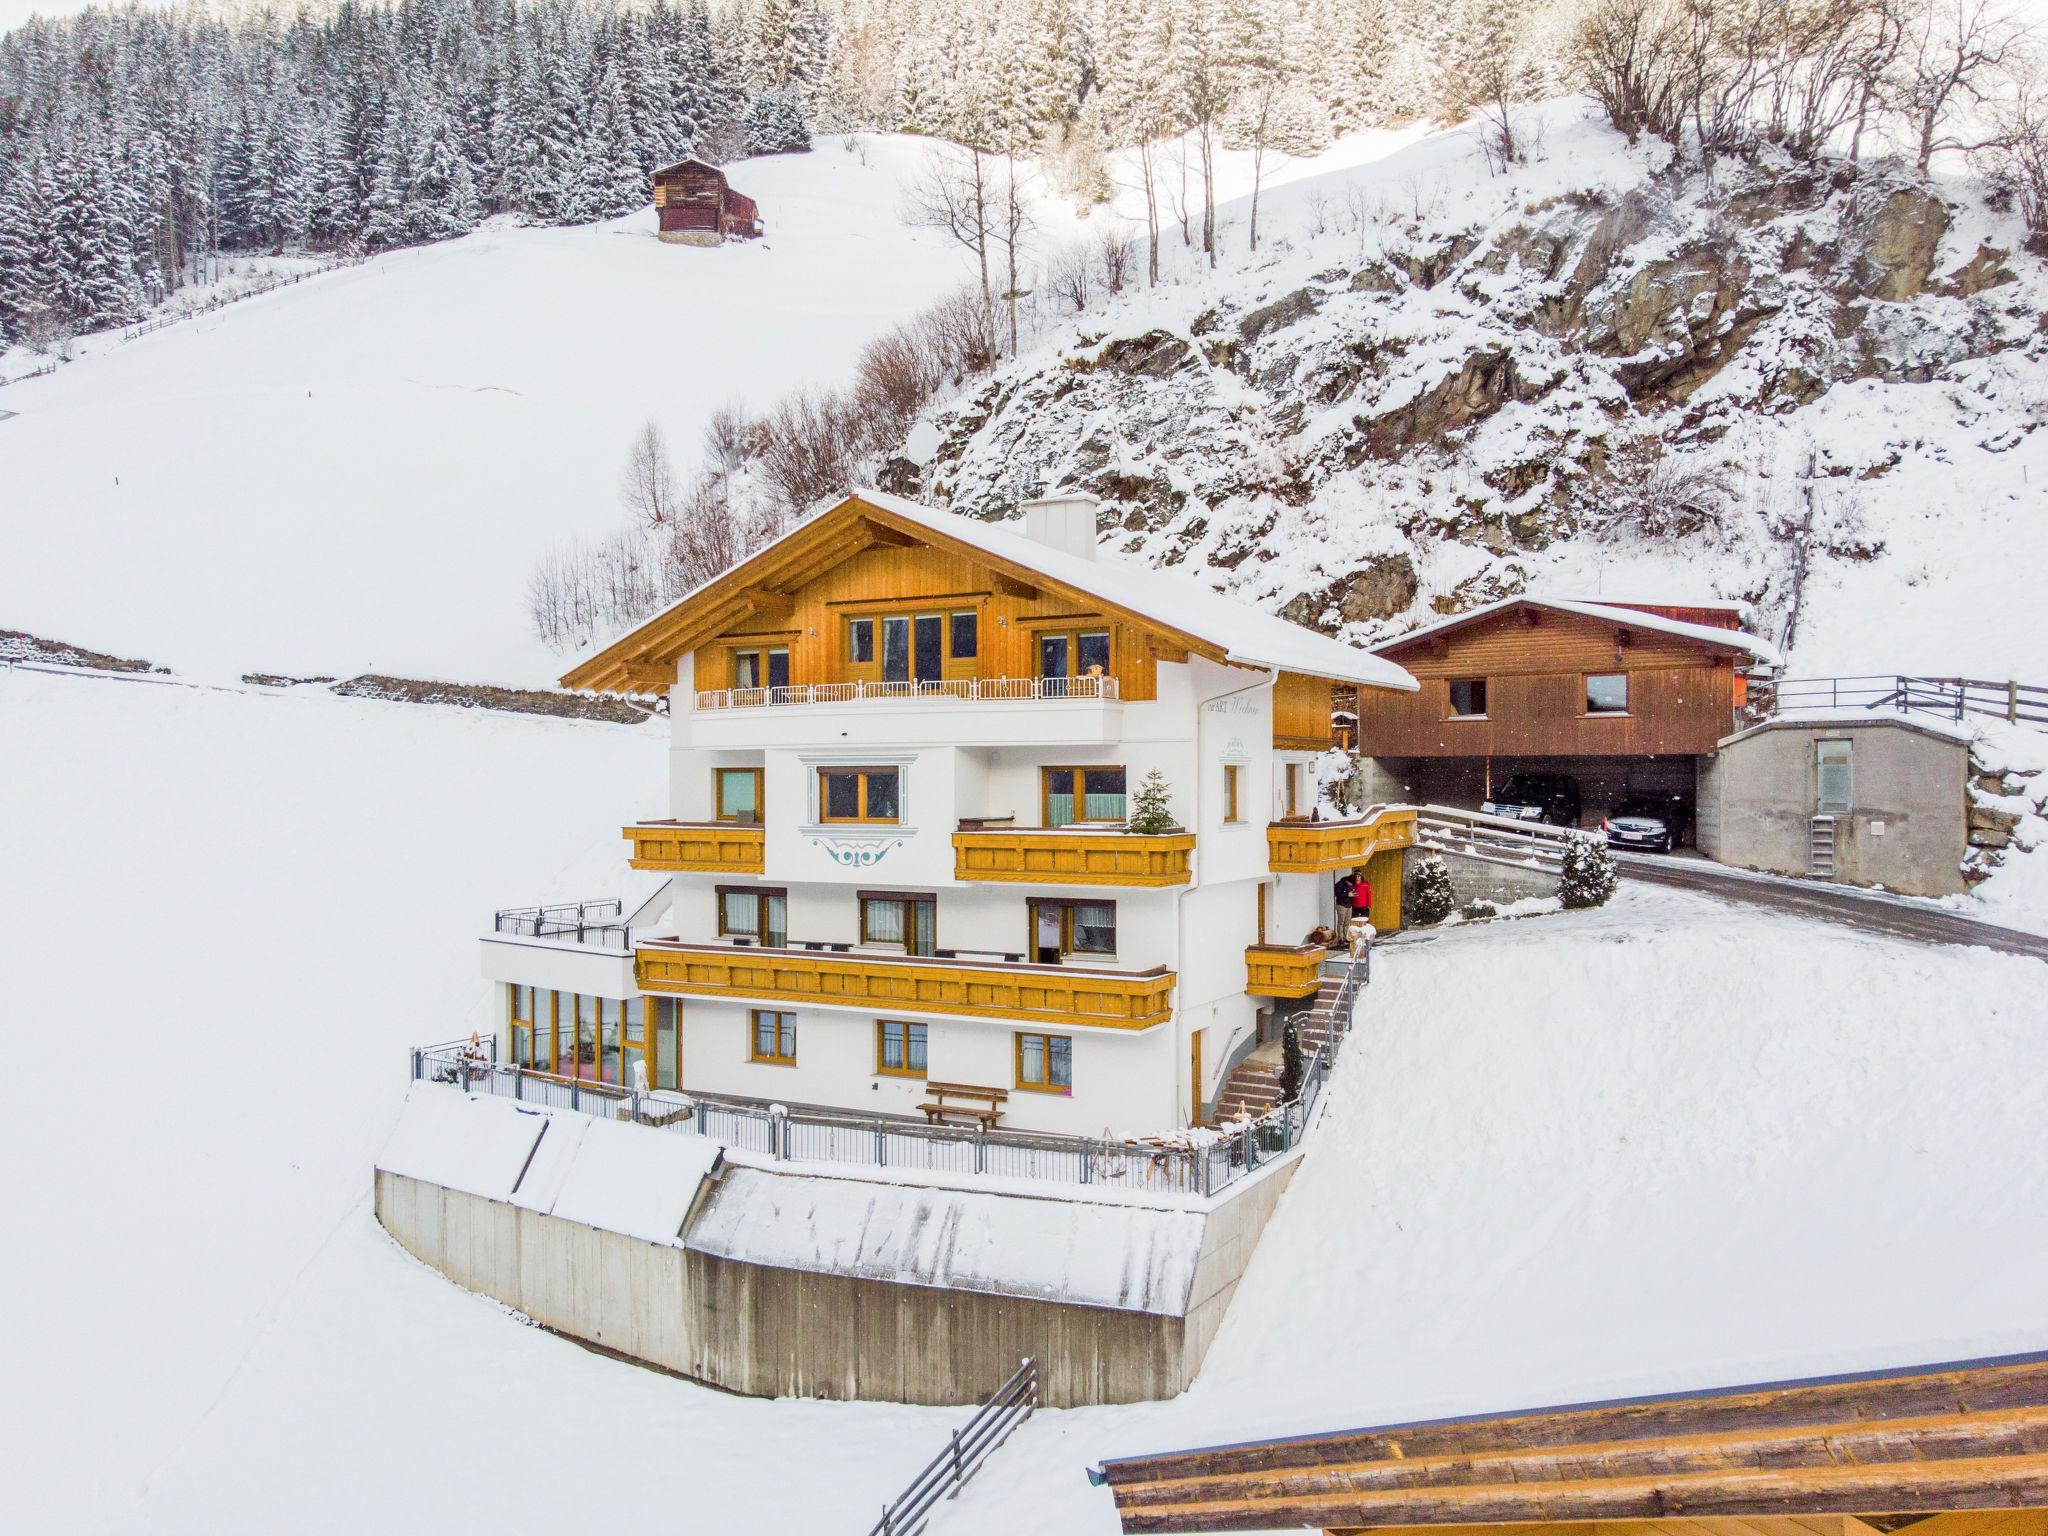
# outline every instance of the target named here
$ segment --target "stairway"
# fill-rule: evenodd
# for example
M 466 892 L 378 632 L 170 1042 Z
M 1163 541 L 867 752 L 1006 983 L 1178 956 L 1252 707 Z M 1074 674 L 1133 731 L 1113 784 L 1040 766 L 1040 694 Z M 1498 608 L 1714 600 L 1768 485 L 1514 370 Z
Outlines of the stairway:
M 1219 1091 L 1210 1124 L 1221 1126 L 1240 1119 L 1257 1119 L 1280 1103 L 1281 1043 L 1277 1040 L 1257 1047 L 1234 1068 Z M 1339 961 L 1324 968 L 1318 991 L 1309 1008 L 1296 1015 L 1304 1061 L 1319 1048 L 1329 1052 L 1337 1032 L 1336 1004 L 1343 987 L 1347 962 Z
M 1827 815 L 1815 815 L 1809 820 L 1809 853 L 1807 875 L 1811 879 L 1832 881 L 1836 876 L 1835 818 Z

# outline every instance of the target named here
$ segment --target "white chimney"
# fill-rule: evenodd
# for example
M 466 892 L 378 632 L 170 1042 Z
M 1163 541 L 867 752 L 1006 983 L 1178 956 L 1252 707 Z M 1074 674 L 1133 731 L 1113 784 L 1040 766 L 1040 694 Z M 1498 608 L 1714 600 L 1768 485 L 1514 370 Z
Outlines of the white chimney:
M 1099 502 L 1097 497 L 1084 491 L 1069 491 L 1041 496 L 1022 503 L 1025 535 L 1034 541 L 1084 559 L 1094 560 L 1097 550 L 1096 514 Z

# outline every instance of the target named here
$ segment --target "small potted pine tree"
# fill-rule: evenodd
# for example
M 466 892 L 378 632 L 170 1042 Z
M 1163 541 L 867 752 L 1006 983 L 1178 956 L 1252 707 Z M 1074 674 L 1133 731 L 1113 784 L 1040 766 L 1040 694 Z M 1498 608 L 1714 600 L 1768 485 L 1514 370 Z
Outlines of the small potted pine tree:
M 1169 786 L 1162 772 L 1156 767 L 1148 772 L 1138 786 L 1126 824 L 1126 831 L 1143 835 L 1163 835 L 1181 830 L 1172 815 Z

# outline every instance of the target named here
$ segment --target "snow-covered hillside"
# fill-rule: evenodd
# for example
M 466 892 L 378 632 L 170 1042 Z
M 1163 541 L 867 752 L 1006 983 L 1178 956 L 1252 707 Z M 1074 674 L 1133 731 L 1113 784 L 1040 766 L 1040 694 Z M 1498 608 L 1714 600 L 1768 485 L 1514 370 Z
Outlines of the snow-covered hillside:
M 1530 162 L 1493 175 L 1469 130 L 1386 143 L 1379 158 L 1334 169 L 1311 167 L 1261 200 L 1261 251 L 1247 257 L 1245 202 L 1227 207 L 1226 263 L 1209 275 L 1171 249 L 1170 285 L 1100 303 L 933 417 L 939 429 L 886 471 L 887 488 L 1000 517 L 1039 479 L 1082 484 L 1106 497 L 1129 553 L 1195 568 L 1253 600 L 1364 641 L 1525 588 L 1636 596 L 1704 593 L 1755 600 L 1763 625 L 1779 633 L 1797 610 L 1793 671 L 1954 673 L 2031 678 L 2048 643 L 2048 614 L 2034 592 L 2047 547 L 2048 272 L 1966 176 L 1922 183 L 1885 166 L 1724 160 L 1712 176 L 1671 173 L 1661 143 L 1629 148 L 1587 102 L 1563 99 L 1524 115 Z
M 455 242 L 393 253 L 89 355 L 53 374 L 0 389 L 0 623 L 200 673 L 370 671 L 525 684 L 551 682 L 559 667 L 531 632 L 525 590 L 537 558 L 557 544 L 608 532 L 623 519 L 616 488 L 631 438 L 652 417 L 687 459 L 711 410 L 737 398 L 762 406 L 801 384 L 839 384 L 870 337 L 968 278 L 960 248 L 900 221 L 903 187 L 931 150 L 915 139 L 878 138 L 856 154 L 827 139 L 812 154 L 735 163 L 730 179 L 762 206 L 767 238 L 710 251 L 659 244 L 651 210 L 609 223 L 564 229 L 489 228 Z

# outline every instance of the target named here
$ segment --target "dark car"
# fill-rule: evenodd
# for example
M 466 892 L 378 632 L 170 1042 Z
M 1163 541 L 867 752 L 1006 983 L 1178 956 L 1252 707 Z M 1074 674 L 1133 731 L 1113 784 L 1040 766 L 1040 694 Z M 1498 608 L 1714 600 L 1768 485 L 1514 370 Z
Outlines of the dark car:
M 1606 816 L 1602 825 L 1606 841 L 1612 846 L 1669 852 L 1678 846 L 1687 824 L 1683 803 L 1675 797 L 1633 795 L 1626 798 Z
M 1577 825 L 1581 809 L 1580 791 L 1575 781 L 1563 775 L 1551 773 L 1524 772 L 1511 775 L 1481 807 L 1485 813 L 1523 821 L 1537 821 L 1568 827 Z

